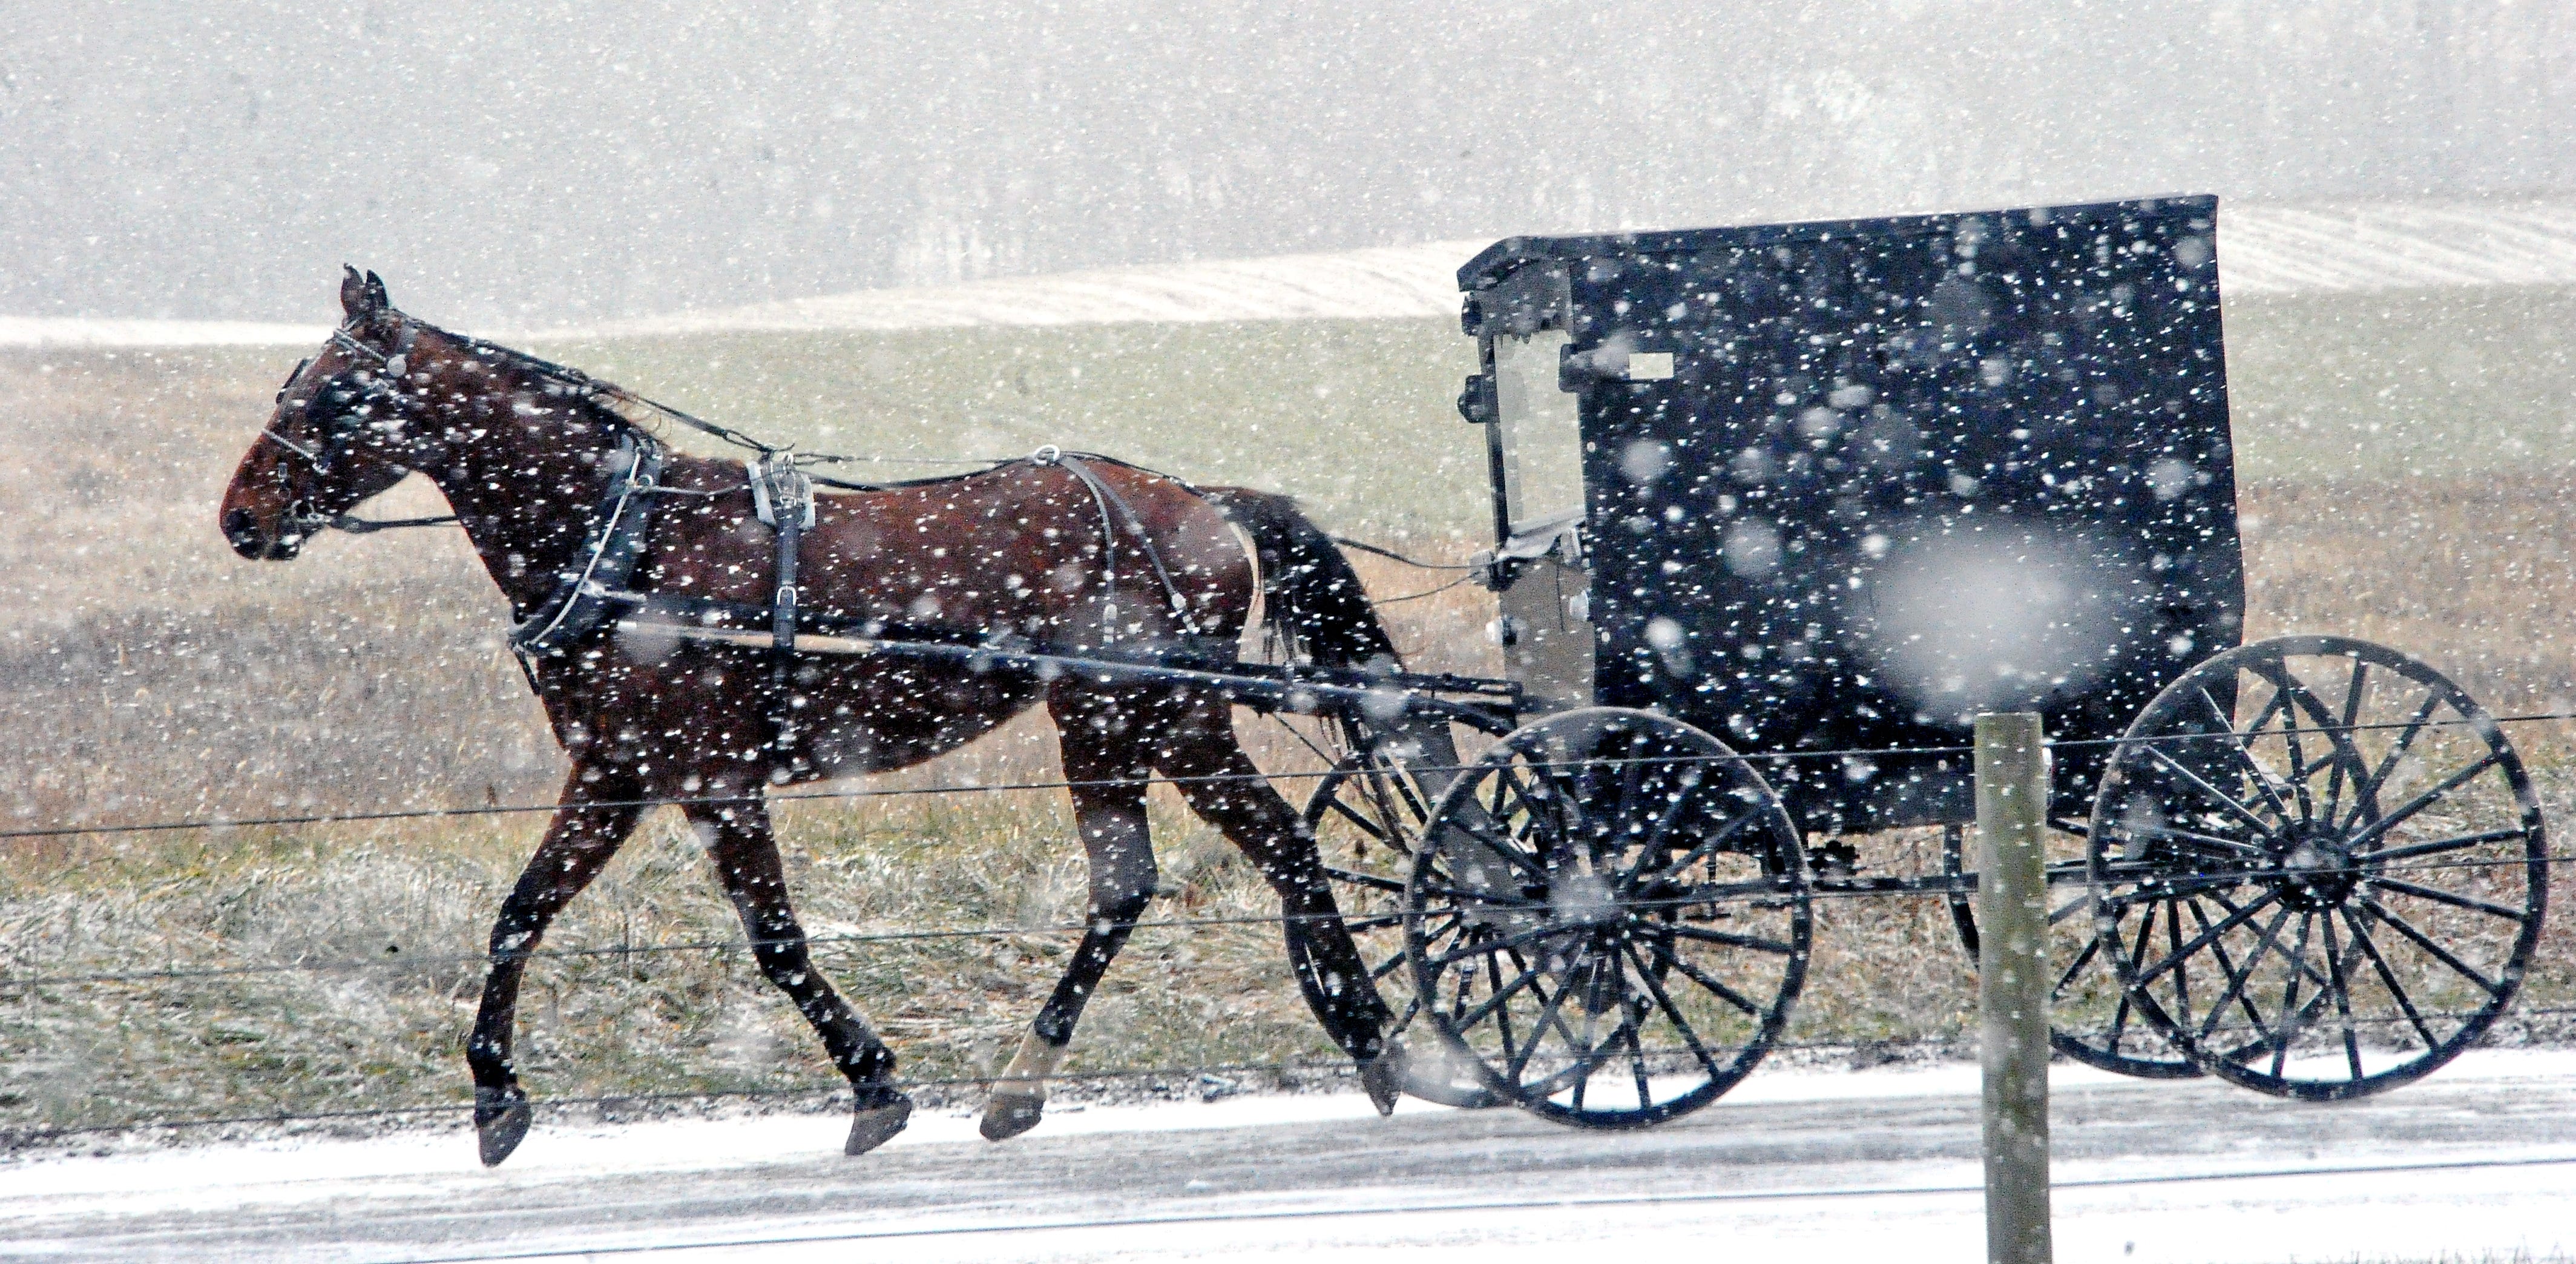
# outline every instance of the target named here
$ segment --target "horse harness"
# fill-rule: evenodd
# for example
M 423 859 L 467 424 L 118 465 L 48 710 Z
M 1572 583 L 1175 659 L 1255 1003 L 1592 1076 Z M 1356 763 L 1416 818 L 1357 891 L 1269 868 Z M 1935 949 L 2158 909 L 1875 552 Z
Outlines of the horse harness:
M 677 493 L 659 480 L 667 458 L 662 442 L 640 427 L 622 427 L 587 534 L 545 598 L 514 621 L 507 643 L 533 690 L 538 690 L 535 661 L 563 655 L 570 646 L 609 623 L 624 608 L 667 616 L 643 624 L 684 630 L 733 621 L 767 624 L 771 683 L 780 700 L 774 717 L 777 747 L 783 751 L 794 735 L 789 695 L 803 610 L 799 576 L 802 538 L 817 525 L 816 481 L 859 491 L 898 486 L 816 478 L 800 468 L 801 456 L 536 357 L 473 339 L 461 339 L 474 351 L 506 354 L 575 390 L 637 403 L 758 454 L 743 463 L 756 518 L 774 533 L 774 584 L 770 606 L 761 608 L 700 598 L 677 600 L 632 590 L 633 575 L 649 544 L 654 496 Z M 1232 659 L 1232 647 L 1204 634 L 1141 518 L 1090 466 L 1092 460 L 1112 460 L 1048 445 L 1019 461 L 1068 470 L 1087 491 L 1101 520 L 1103 576 L 1102 645 L 1114 647 L 1122 640 L 1117 599 L 1119 535 L 1131 536 L 1181 628 L 1180 649 L 1185 656 Z M 344 394 L 361 406 L 396 401 L 418 331 L 413 319 L 403 318 L 392 352 L 380 352 L 355 337 L 346 325 L 332 331 L 331 342 L 375 362 L 377 371 L 360 377 Z M 327 418 L 328 437 L 318 451 L 268 429 L 262 434 L 326 475 L 353 444 L 366 412 L 341 407 Z M 355 533 L 455 523 L 455 515 L 385 521 L 308 513 L 295 515 L 310 530 L 329 528 Z M 912 628 L 906 634 L 930 640 L 991 642 L 956 629 Z M 277 393 L 281 403 L 313 363 L 310 357 L 299 363 Z

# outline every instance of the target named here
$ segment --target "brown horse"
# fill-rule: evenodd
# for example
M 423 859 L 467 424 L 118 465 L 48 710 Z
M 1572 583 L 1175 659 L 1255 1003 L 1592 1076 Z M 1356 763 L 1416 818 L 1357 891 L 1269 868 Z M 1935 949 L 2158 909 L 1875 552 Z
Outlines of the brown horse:
M 468 1048 L 482 1161 L 499 1164 L 524 1136 L 531 1113 L 511 1058 L 515 1006 L 526 962 L 554 916 L 603 869 L 655 799 L 678 799 L 740 915 L 760 968 L 812 1024 L 857 1098 L 846 1153 L 862 1154 L 902 1128 L 912 1106 L 895 1082 L 895 1055 L 810 963 L 761 794 L 766 787 L 905 768 L 957 749 L 1040 703 L 1053 718 L 1089 873 L 1088 926 L 1069 966 L 986 1105 L 982 1131 L 997 1140 L 1032 1128 L 1081 1010 L 1156 889 L 1144 779 L 1175 777 L 1189 806 L 1248 854 L 1281 898 L 1289 953 L 1333 1040 L 1355 1060 L 1383 1112 L 1401 1076 L 1379 1035 L 1388 1016 L 1339 917 L 1313 840 L 1237 744 L 1229 702 L 1199 687 L 1120 685 L 916 659 L 814 655 L 620 632 L 601 587 L 619 571 L 629 592 L 766 609 L 777 596 L 780 556 L 796 559 L 799 607 L 814 617 L 1015 636 L 1076 651 L 1231 641 L 1244 630 L 1259 582 L 1270 583 L 1272 622 L 1322 663 L 1361 665 L 1393 652 L 1344 557 L 1284 499 L 1230 488 L 1204 491 L 1107 459 L 1032 458 L 961 476 L 820 496 L 801 546 L 782 551 L 744 464 L 669 453 L 613 403 L 635 397 L 536 358 L 445 332 L 394 310 L 379 279 L 350 271 L 340 291 L 346 322 L 281 388 L 273 418 L 243 458 L 222 502 L 221 530 L 242 557 L 283 561 L 353 507 L 418 471 L 440 488 L 520 623 L 512 641 L 571 765 L 554 818 L 492 927 L 490 972 Z M 1236 527 L 1258 545 L 1260 581 Z

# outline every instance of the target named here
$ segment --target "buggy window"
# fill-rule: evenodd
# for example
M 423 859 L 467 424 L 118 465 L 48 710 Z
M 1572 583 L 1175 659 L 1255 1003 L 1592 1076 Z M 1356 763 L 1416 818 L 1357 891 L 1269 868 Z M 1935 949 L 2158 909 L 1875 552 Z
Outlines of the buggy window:
M 1563 330 L 1541 330 L 1525 337 L 1502 332 L 1494 341 L 1496 411 L 1502 455 L 1504 508 L 1511 535 L 1515 538 L 1580 517 L 1585 508 L 1578 396 L 1559 390 L 1560 354 L 1570 339 Z

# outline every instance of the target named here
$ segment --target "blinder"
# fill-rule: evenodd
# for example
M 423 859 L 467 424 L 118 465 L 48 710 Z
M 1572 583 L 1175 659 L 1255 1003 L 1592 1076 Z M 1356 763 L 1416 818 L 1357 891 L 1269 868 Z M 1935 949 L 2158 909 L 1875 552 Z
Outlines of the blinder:
M 301 359 L 277 390 L 273 400 L 273 404 L 282 405 L 287 394 L 313 362 L 313 357 L 308 356 Z

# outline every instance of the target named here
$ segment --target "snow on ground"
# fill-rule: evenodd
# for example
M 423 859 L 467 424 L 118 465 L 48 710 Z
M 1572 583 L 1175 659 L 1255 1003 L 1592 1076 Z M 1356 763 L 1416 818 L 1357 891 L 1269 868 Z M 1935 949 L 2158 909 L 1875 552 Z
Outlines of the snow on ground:
M 187 1146 L 86 1157 L 37 1157 L 0 1164 L 0 1208 L 27 1198 L 86 1200 L 92 1206 L 220 1205 L 227 1196 L 330 1197 L 331 1182 L 467 1175 L 481 1170 L 462 1129 L 434 1129 L 357 1139 L 292 1138 L 241 1144 Z M 837 1117 L 801 1113 L 621 1124 L 555 1124 L 542 1116 L 508 1171 L 538 1176 L 687 1169 L 762 1161 L 812 1148 L 842 1125 Z M 1341 1092 L 1237 1095 L 1209 1102 L 1055 1106 L 1042 1126 L 1050 1139 L 1101 1134 L 1236 1129 L 1372 1120 L 1376 1113 L 1363 1095 Z M 1980 1070 L 1967 1062 L 1920 1067 L 1883 1067 L 1864 1071 L 1780 1070 L 1757 1073 L 1724 1099 L 1730 1105 L 1978 1095 Z M 981 1143 L 972 1111 L 919 1113 L 885 1150 Z M 2130 1082 L 2109 1073 L 2064 1064 L 2052 1069 L 2056 1088 Z M 2576 1081 L 2576 1052 L 2563 1054 L 2480 1054 L 2512 1066 L 2533 1058 Z M 1445 1114 L 1447 1109 L 1407 1097 L 1397 1114 Z
M 753 331 L 815 331 L 1108 323 L 1445 317 L 1457 312 L 1456 269 L 1488 244 L 1481 238 L 1385 248 L 993 279 L 948 286 L 884 289 L 507 335 L 556 339 Z M 2221 212 L 2221 286 L 2231 294 L 2382 290 L 2454 286 L 2576 284 L 2576 202 L 2526 201 L 2228 207 Z M 0 317 L 0 346 L 95 346 L 305 344 L 320 340 L 321 327 L 260 323 Z
M 1457 1112 L 1411 1103 L 1383 1122 L 1354 1094 L 1228 1098 L 1214 1103 L 1058 1109 L 1031 1139 L 993 1147 L 963 1114 L 928 1115 L 874 1156 L 838 1159 L 839 1119 L 815 1114 L 571 1127 L 546 1118 L 504 1169 L 481 1170 L 461 1128 L 352 1140 L 292 1140 L 0 1162 L 0 1255 L 401 1260 L 535 1258 L 1023 1260 L 1281 1258 L 1562 1262 L 1569 1253 L 1794 1258 L 1809 1263 L 1979 1259 L 1982 1225 L 1975 1133 L 1976 1067 L 1952 1064 L 1862 1071 L 1769 1070 L 1699 1115 L 1643 1134 L 1582 1133 L 1509 1112 Z M 2479 1051 L 2422 1084 L 2363 1102 L 2321 1106 L 2273 1101 L 2218 1084 L 2144 1083 L 2062 1066 L 2055 1076 L 2057 1257 L 2153 1264 L 2416 1258 L 2576 1247 L 2576 1051 Z

